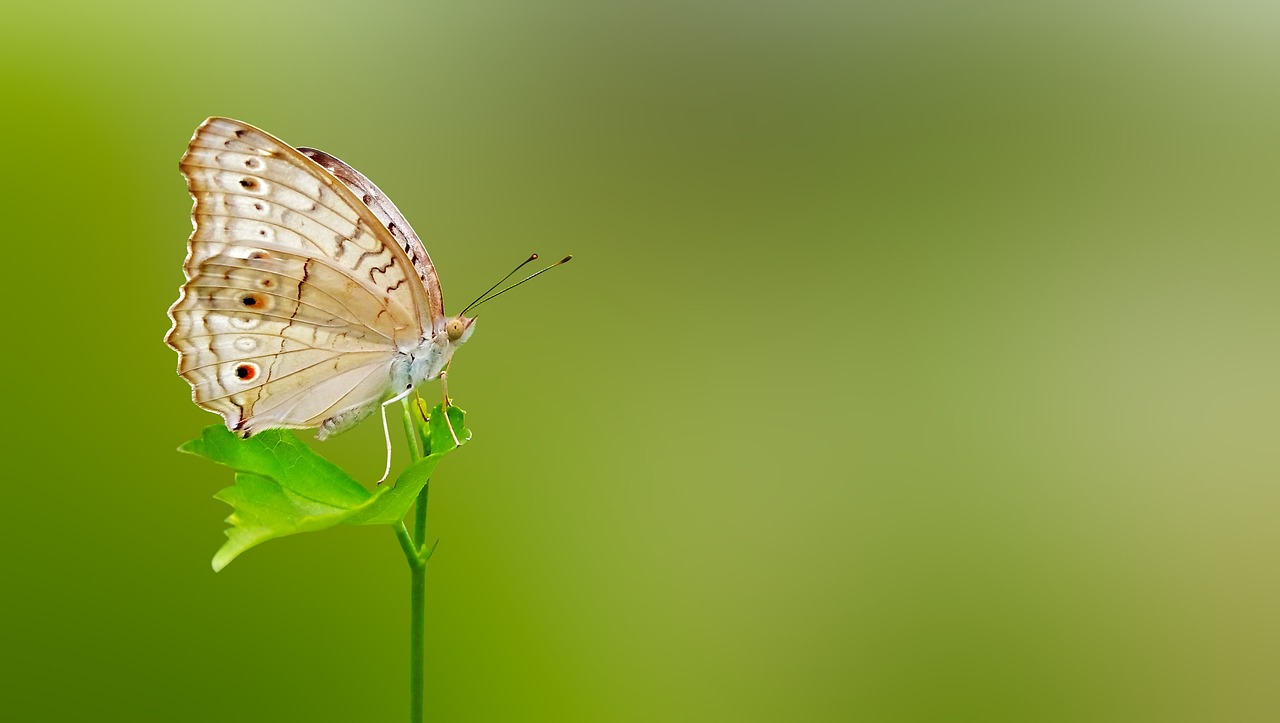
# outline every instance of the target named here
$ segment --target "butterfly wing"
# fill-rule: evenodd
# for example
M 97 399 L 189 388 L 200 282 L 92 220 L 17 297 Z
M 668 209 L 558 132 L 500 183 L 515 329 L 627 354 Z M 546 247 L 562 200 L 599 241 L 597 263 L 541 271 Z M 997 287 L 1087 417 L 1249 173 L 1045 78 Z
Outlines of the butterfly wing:
M 424 244 L 392 201 L 371 181 L 357 170 L 334 156 L 314 148 L 298 147 L 298 151 L 322 167 L 341 181 L 366 205 L 390 232 L 409 257 L 419 275 L 430 301 L 432 327 L 444 318 L 442 294 L 438 276 Z
M 194 402 L 223 416 L 229 428 L 247 434 L 273 427 L 321 427 L 321 435 L 344 428 L 374 409 L 406 375 L 396 370 L 403 353 L 417 345 L 432 322 L 432 303 L 408 256 L 380 220 L 340 181 L 287 144 L 252 126 L 225 118 L 209 118 L 198 128 L 180 165 L 195 203 L 182 294 L 169 312 L 174 324 L 165 341 L 179 353 L 179 373 L 192 385 Z

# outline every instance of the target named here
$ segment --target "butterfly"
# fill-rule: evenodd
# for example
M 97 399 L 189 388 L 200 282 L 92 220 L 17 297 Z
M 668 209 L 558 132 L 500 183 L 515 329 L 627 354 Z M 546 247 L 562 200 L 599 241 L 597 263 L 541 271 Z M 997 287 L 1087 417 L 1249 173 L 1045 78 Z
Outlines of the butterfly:
M 450 359 L 475 331 L 475 318 L 464 315 L 486 295 L 455 316 L 446 316 L 437 272 L 420 238 L 391 201 L 369 179 L 339 159 L 313 148 L 295 148 L 256 127 L 229 118 L 211 117 L 198 126 L 179 165 L 195 203 L 180 296 L 168 312 L 173 324 L 164 341 L 179 353 L 178 373 L 191 384 L 195 404 L 222 416 L 228 429 L 245 437 L 271 428 L 317 428 L 320 440 L 345 431 L 381 407 L 391 461 L 384 406 L 407 395 L 420 382 L 446 378 Z

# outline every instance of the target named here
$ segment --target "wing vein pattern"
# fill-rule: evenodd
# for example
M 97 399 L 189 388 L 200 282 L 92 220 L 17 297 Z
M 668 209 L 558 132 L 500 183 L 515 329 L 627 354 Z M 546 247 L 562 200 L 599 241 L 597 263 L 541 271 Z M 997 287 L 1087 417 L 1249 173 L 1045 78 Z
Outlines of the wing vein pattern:
M 386 198 L 370 183 L 363 189 L 339 174 L 345 166 L 324 165 L 254 126 L 224 118 L 209 118 L 197 130 L 180 164 L 194 202 L 182 294 L 170 310 L 173 325 L 165 341 L 179 353 L 179 373 L 191 384 L 196 404 L 222 415 L 228 427 L 245 435 L 275 427 L 322 427 L 321 435 L 369 412 L 390 395 L 396 372 L 410 350 L 432 335 L 443 314 L 438 281 L 421 244 L 397 210 L 392 218 L 381 204 L 371 206 L 365 197 Z

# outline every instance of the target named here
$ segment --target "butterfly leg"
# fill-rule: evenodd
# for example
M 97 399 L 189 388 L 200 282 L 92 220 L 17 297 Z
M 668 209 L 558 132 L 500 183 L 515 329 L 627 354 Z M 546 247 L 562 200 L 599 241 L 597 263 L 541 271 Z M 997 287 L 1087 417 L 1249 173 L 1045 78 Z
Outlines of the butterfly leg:
M 403 399 L 409 395 L 413 390 L 412 386 L 400 394 L 380 404 L 381 410 L 382 424 L 384 432 L 384 439 L 386 446 L 386 464 L 383 476 L 374 485 L 381 485 L 389 476 L 392 458 L 392 447 L 390 439 L 386 410 L 388 406 Z
M 451 405 L 447 389 L 447 374 L 451 362 L 450 360 L 439 373 L 439 377 L 442 387 L 444 409 Z
M 443 402 L 442 411 L 444 412 L 446 424 L 456 446 L 462 446 L 452 426 L 451 421 L 447 412 L 448 408 L 451 404 L 447 389 L 447 376 L 449 364 L 448 362 L 440 372 L 439 377 L 441 381 L 443 396 Z

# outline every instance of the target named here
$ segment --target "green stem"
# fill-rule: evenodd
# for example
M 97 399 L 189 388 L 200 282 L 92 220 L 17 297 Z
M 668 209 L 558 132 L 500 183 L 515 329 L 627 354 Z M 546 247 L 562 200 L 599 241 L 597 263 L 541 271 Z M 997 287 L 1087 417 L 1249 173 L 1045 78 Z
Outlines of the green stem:
M 404 429 L 409 446 L 411 461 L 418 461 L 422 456 L 419 445 L 419 437 L 413 413 L 412 405 L 407 398 L 401 402 L 404 412 L 403 419 Z
M 407 561 L 411 568 L 417 564 L 418 556 L 411 535 L 403 522 L 399 522 L 393 528 L 404 553 Z
M 411 619 L 410 684 L 411 706 L 410 723 L 421 723 L 424 719 L 425 653 L 425 584 L 426 562 L 421 555 L 425 545 L 426 522 L 429 482 L 420 491 L 414 510 L 415 524 L 413 546 L 417 553 L 410 568 L 411 580 Z
M 418 559 L 417 564 L 411 565 L 411 619 L 410 634 L 411 640 L 410 663 L 410 723 L 420 723 L 424 722 L 425 652 L 425 576 L 426 564 Z M 424 500 L 425 495 L 419 499 Z
M 414 529 L 412 537 L 402 521 L 396 528 L 396 533 L 409 563 L 411 580 L 410 661 L 410 723 L 422 723 L 424 719 L 425 659 L 425 583 L 426 561 L 424 557 L 429 483 L 429 479 L 419 493 L 414 510 Z M 419 446 L 418 425 L 409 401 L 404 402 L 404 425 L 412 460 L 417 461 L 422 455 Z

